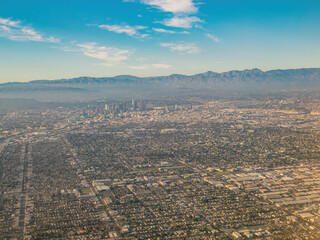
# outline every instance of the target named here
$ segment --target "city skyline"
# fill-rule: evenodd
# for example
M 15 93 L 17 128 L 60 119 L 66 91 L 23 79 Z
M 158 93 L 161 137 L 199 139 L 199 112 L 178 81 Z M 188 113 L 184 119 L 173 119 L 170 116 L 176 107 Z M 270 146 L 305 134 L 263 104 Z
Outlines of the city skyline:
M 136 0 L 86 1 L 31 1 L 25 2 L 20 0 L 0 3 L 0 69 L 2 73 L 0 83 L 15 81 L 21 82 L 40 79 L 68 78 L 81 76 L 104 77 L 126 74 L 145 76 L 169 75 L 174 73 L 190 75 L 207 71 L 223 72 L 236 69 L 259 68 L 263 70 L 311 67 L 319 67 L 318 58 L 320 54 L 319 42 L 320 34 L 317 30 L 320 20 L 320 4 L 316 1 L 263 1 L 257 3 L 253 1 L 226 1 L 222 2 L 205 0 L 201 1 L 183 0 Z

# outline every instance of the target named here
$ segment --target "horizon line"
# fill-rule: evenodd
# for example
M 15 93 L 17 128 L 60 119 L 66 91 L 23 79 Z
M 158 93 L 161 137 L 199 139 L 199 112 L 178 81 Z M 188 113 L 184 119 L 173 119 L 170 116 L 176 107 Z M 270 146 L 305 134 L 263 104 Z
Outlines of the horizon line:
M 206 73 L 210 72 L 220 74 L 237 71 L 241 72 L 246 71 L 258 70 L 262 72 L 279 71 L 297 70 L 310 69 L 320 69 L 320 67 L 312 67 L 292 68 L 281 68 L 266 70 L 262 70 L 259 68 L 254 67 L 256 68 L 250 68 L 252 69 L 246 68 L 241 70 L 237 69 L 229 70 L 230 71 L 217 72 L 209 70 L 204 72 L 200 72 L 195 74 L 187 75 L 180 73 L 175 73 L 168 75 L 160 75 L 141 77 L 137 76 L 128 74 L 109 76 L 93 77 L 95 76 L 78 76 L 66 78 L 60 77 L 62 78 L 48 79 L 37 79 L 18 82 L 20 81 L 15 81 L 1 82 L 0 85 L 7 84 L 14 84 L 16 83 L 23 84 L 40 81 L 49 81 L 68 80 L 80 78 L 98 78 L 96 79 L 103 78 L 113 78 L 125 76 L 131 77 L 142 78 L 140 79 L 147 78 L 168 77 L 175 75 L 179 75 L 188 77 Z

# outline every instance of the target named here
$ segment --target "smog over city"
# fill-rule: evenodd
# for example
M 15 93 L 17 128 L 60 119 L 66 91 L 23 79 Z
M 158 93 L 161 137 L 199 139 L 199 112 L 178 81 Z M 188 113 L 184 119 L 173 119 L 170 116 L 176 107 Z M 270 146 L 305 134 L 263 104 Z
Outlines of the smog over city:
M 296 0 L 227 1 L 207 0 L 27 0 L 0 1 L 0 240 L 26 240 L 69 239 L 73 240 L 110 239 L 120 240 L 147 239 L 294 239 L 320 239 L 320 2 L 313 0 L 300 1 Z

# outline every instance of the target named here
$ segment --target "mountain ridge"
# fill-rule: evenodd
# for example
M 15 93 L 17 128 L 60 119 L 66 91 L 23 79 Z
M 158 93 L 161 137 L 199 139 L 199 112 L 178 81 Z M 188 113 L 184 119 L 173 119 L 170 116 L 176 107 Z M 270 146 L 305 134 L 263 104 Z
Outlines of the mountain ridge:
M 280 69 L 265 71 L 258 69 L 235 70 L 226 72 L 218 73 L 210 71 L 193 75 L 172 74 L 168 76 L 148 77 L 139 77 L 128 75 L 121 75 L 113 77 L 82 77 L 66 79 L 48 80 L 38 80 L 22 83 L 5 83 L 0 85 L 0 98 L 16 98 L 37 99 L 43 101 L 83 101 L 99 99 L 113 99 L 136 98 L 145 99 L 177 96 L 210 95 L 219 95 L 223 96 L 226 92 L 234 94 L 235 92 L 242 93 L 261 93 L 271 91 L 320 91 L 320 68 L 304 68 L 302 69 Z
M 295 79 L 304 77 L 307 78 L 320 78 L 320 68 L 310 68 L 288 69 L 278 69 L 266 71 L 263 71 L 257 68 L 253 68 L 254 69 L 234 70 L 220 73 L 209 71 L 192 75 L 174 74 L 166 76 L 143 77 L 139 77 L 131 75 L 119 75 L 112 77 L 95 77 L 83 76 L 72 78 L 64 78 L 52 80 L 34 80 L 26 82 L 8 82 L 0 84 L 0 86 L 29 85 L 27 84 L 46 84 L 50 85 L 55 84 L 82 84 L 105 83 L 126 83 L 145 82 L 159 80 L 157 81 L 164 80 L 189 80 L 187 81 L 194 80 L 206 80 L 205 82 L 216 79 L 217 80 L 233 80 L 237 79 L 242 81 L 246 80 L 252 80 L 261 81 L 269 78 L 278 78 L 282 80 L 285 78 L 292 77 Z M 311 73 L 314 76 L 310 76 Z

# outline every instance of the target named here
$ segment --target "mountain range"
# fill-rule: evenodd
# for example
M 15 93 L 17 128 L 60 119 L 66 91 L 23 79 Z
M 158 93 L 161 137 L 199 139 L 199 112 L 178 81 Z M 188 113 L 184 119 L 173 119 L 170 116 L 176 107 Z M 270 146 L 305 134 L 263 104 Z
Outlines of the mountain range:
M 139 77 L 128 75 L 123 75 L 112 77 L 80 77 L 68 79 L 48 80 L 38 80 L 27 82 L 12 82 L 0 84 L 0 94 L 5 97 L 18 94 L 27 96 L 30 95 L 61 95 L 65 96 L 65 94 L 90 97 L 89 96 L 99 97 L 104 96 L 122 96 L 126 95 L 131 96 L 153 95 L 174 94 L 180 94 L 203 91 L 228 90 L 283 90 L 320 89 L 320 68 L 305 68 L 301 69 L 276 70 L 266 71 L 262 71 L 259 69 L 254 69 L 238 71 L 237 70 L 220 73 L 210 71 L 203 73 L 189 76 L 185 75 L 175 74 L 169 76 L 149 77 Z

